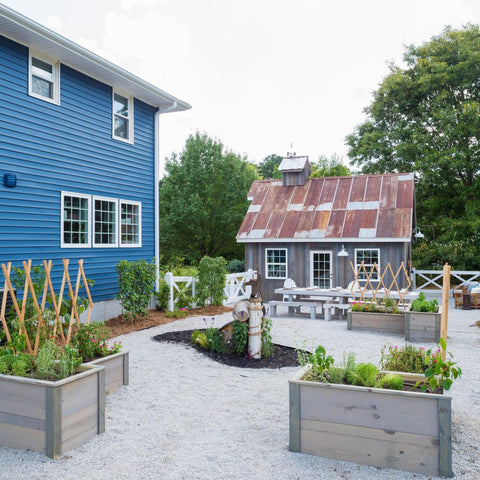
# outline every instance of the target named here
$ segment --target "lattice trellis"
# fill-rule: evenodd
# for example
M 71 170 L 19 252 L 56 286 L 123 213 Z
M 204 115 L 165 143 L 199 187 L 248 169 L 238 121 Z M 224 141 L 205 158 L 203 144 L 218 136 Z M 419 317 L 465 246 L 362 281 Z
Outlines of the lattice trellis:
M 69 272 L 69 259 L 63 259 L 63 275 L 58 297 L 55 293 L 51 277 L 52 261 L 43 260 L 43 266 L 45 274 L 45 280 L 42 292 L 38 299 L 34 287 L 31 274 L 32 270 L 32 260 L 23 261 L 23 267 L 25 275 L 25 284 L 23 290 L 23 295 L 20 304 L 11 280 L 11 261 L 7 265 L 2 264 L 4 279 L 3 297 L 0 312 L 0 317 L 7 340 L 11 342 L 11 336 L 5 315 L 8 294 L 11 298 L 19 324 L 19 334 L 25 335 L 27 351 L 33 355 L 37 355 L 42 328 L 49 322 L 53 321 L 53 334 L 63 346 L 70 342 L 73 323 L 80 323 L 77 303 L 79 298 L 79 293 L 82 282 L 88 299 L 86 323 L 89 323 L 93 304 L 83 266 L 83 260 L 78 260 L 78 273 L 74 288 L 72 285 Z M 35 333 L 31 339 L 25 325 L 27 302 L 30 295 L 35 309 L 36 321 Z M 68 319 L 61 315 L 61 308 L 65 287 L 67 285 L 71 306 L 71 311 Z M 46 304 L 50 293 L 50 304 Z M 65 336 L 65 329 L 68 323 L 68 330 Z M 53 314 L 53 320 L 49 319 Z
M 367 299 L 374 302 L 378 299 L 389 298 L 393 298 L 405 308 L 406 306 L 404 299 L 405 295 L 409 293 L 409 289 L 411 285 L 410 277 L 403 261 L 395 273 L 393 270 L 390 263 L 387 263 L 381 275 L 379 267 L 375 262 L 371 267 L 366 267 L 362 261 L 357 270 L 351 261 L 350 264 L 355 277 L 351 290 L 353 298 L 359 297 L 359 300 L 363 302 Z M 392 279 L 388 285 L 385 282 L 385 278 L 389 272 Z M 403 289 L 398 285 L 406 285 Z M 364 282 L 363 286 L 360 282 Z M 395 291 L 395 296 L 392 295 Z

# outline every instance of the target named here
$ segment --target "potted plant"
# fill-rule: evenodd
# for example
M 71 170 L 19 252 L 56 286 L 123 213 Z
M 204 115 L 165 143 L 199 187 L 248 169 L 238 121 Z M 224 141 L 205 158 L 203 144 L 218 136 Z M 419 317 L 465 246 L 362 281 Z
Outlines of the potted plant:
M 2 414 L 0 418 L 0 444 L 15 448 L 26 448 L 44 453 L 51 458 L 55 458 L 67 451 L 84 443 L 93 436 L 105 432 L 104 410 L 104 383 L 105 375 L 103 367 L 81 365 L 81 359 L 76 349 L 67 345 L 62 349 L 57 346 L 53 338 L 41 339 L 35 356 L 24 352 L 26 344 L 25 335 L 13 334 L 6 346 L 0 348 L 0 410 Z
M 451 398 L 442 393 L 450 387 L 452 380 L 461 375 L 461 371 L 452 360 L 443 360 L 439 352 L 415 350 L 412 355 L 423 355 L 426 369 L 422 376 L 410 382 L 410 391 L 404 391 L 404 384 L 408 383 L 401 372 L 382 372 L 375 365 L 367 363 L 355 364 L 354 354 L 349 354 L 341 365 L 335 365 L 332 356 L 327 356 L 324 347 L 319 346 L 313 354 L 300 353 L 299 359 L 303 365 L 301 374 L 289 382 L 290 408 L 290 450 L 334 459 L 387 468 L 394 468 L 429 475 L 452 476 L 451 422 Z M 442 347 L 447 347 L 442 339 Z
M 76 327 L 70 344 L 79 350 L 84 365 L 102 365 L 105 369 L 105 394 L 107 395 L 116 391 L 120 386 L 129 384 L 129 351 L 123 351 L 121 341 L 109 341 L 110 332 L 107 326 L 102 322 L 94 322 L 87 324 L 81 324 Z
M 398 307 L 397 301 L 391 298 L 386 297 L 380 304 L 375 301 L 367 302 L 356 302 L 352 304 L 350 309 L 347 313 L 347 330 L 360 330 L 396 334 L 404 334 L 405 330 L 405 312 L 401 311 Z
M 418 342 L 428 342 L 437 343 L 440 337 L 441 321 L 441 316 L 442 312 L 436 299 L 427 301 L 423 292 L 421 292 L 416 300 L 414 300 L 405 314 L 405 337 L 407 341 Z

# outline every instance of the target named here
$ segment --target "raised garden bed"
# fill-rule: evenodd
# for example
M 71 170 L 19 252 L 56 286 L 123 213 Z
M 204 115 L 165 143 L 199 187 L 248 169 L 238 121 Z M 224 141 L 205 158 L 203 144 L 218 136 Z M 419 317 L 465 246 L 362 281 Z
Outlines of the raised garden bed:
M 115 392 L 119 387 L 129 384 L 129 352 L 127 351 L 118 353 L 87 362 L 83 365 L 99 365 L 105 367 L 105 396 Z
M 347 311 L 347 330 L 360 330 L 394 334 L 405 334 L 405 314 L 404 312 L 397 314 L 374 312 L 357 312 Z
M 438 343 L 441 331 L 441 319 L 442 311 L 440 306 L 437 313 L 427 312 L 407 311 L 405 314 L 405 340 L 413 342 L 425 342 Z
M 0 375 L 0 445 L 16 448 L 28 449 L 41 452 L 51 458 L 55 458 L 84 443 L 92 437 L 105 431 L 104 405 L 105 401 L 105 371 L 103 367 L 81 365 L 79 373 L 59 381 L 47 381 L 9 375 Z
M 380 467 L 399 469 L 426 475 L 452 477 L 451 418 L 451 398 L 440 394 L 388 390 L 339 384 L 321 383 L 302 380 L 304 369 L 301 374 L 289 382 L 290 398 L 290 434 L 289 447 L 290 451 L 306 453 L 333 459 Z

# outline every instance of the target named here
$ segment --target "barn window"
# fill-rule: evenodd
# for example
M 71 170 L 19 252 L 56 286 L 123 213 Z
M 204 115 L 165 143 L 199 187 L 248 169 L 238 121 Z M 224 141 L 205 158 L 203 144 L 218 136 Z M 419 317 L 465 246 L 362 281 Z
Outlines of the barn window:
M 370 279 L 374 281 L 378 281 L 379 277 L 380 269 L 380 249 L 355 249 L 355 259 L 356 271 L 358 272 L 362 262 L 363 262 L 364 268 L 361 269 L 358 275 L 358 280 L 366 280 L 372 269 L 375 263 L 377 268 L 372 272 Z
M 29 94 L 38 98 L 58 104 L 59 102 L 59 67 L 58 62 L 53 62 L 49 60 L 39 58 L 36 56 L 30 54 L 29 61 Z
M 128 142 L 133 144 L 133 98 L 122 95 L 114 91 L 113 96 L 113 137 L 116 139 Z
M 61 242 L 61 247 L 90 247 L 90 196 L 74 193 L 62 192 L 62 205 Z
M 94 220 L 94 246 L 101 247 L 112 247 L 117 246 L 117 207 L 118 203 L 116 199 L 101 197 L 94 197 L 94 210 L 93 214 Z
M 287 249 L 274 249 L 266 248 L 266 278 L 280 278 L 284 279 L 287 278 Z
M 124 247 L 141 247 L 141 203 L 137 202 L 121 200 L 120 203 L 121 226 L 120 241 L 120 245 Z

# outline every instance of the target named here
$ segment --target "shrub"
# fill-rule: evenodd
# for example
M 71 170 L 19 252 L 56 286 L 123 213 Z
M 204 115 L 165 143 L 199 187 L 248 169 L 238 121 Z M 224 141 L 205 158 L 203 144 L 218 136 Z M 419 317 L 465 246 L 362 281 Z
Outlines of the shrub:
M 222 334 L 219 330 L 213 327 L 206 328 L 205 335 L 208 341 L 210 350 L 215 353 L 225 353 L 226 347 L 224 343 Z
M 426 300 L 424 292 L 420 292 L 419 296 L 412 302 L 410 311 L 423 312 L 429 312 L 436 313 L 438 309 L 438 301 L 435 299 L 428 301 Z
M 143 259 L 136 261 L 132 261 L 122 260 L 117 264 L 116 269 L 118 273 L 119 291 L 116 298 L 120 300 L 124 314 L 127 319 L 132 321 L 137 318 L 146 316 L 151 298 L 156 276 L 156 272 L 154 263 L 149 263 Z
M 245 272 L 245 261 L 243 260 L 238 259 L 234 259 L 229 261 L 226 267 L 228 273 L 238 273 Z
M 210 258 L 212 257 L 204 256 L 200 262 L 198 270 L 198 283 L 197 302 L 202 307 L 204 307 L 208 300 L 211 305 L 221 305 L 224 298 L 224 291 L 226 279 L 226 260 L 222 257 Z
M 240 356 L 244 356 L 246 354 L 248 339 L 248 324 L 245 322 L 241 322 L 236 319 L 233 323 L 233 329 L 234 349 L 235 353 Z
M 167 310 L 168 306 L 169 296 L 170 292 L 170 288 L 169 286 L 164 279 L 160 279 L 158 292 L 155 293 L 155 295 L 159 309 L 164 311 Z

